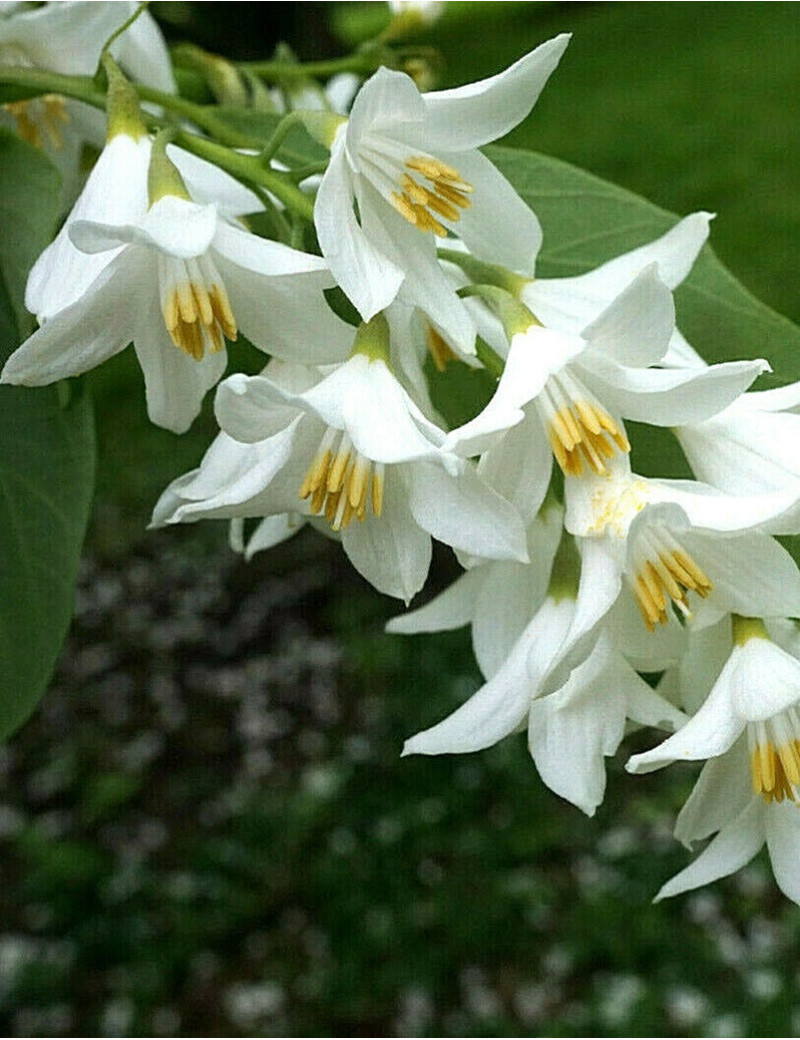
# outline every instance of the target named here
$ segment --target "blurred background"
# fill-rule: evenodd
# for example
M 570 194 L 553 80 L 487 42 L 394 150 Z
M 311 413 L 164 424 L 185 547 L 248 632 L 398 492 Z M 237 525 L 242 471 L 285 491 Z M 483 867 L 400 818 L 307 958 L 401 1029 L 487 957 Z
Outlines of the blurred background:
M 228 550 L 224 523 L 147 533 L 151 508 L 166 482 L 198 463 L 215 429 L 207 412 L 182 439 L 146 425 L 138 368 L 122 355 L 90 378 L 98 405 L 99 485 L 72 631 L 50 690 L 34 717 L 0 752 L 0 1023 L 5 1035 L 358 1036 L 773 1036 L 800 1034 L 800 910 L 778 894 L 763 856 L 732 879 L 665 904 L 650 904 L 659 886 L 689 860 L 670 835 L 674 817 L 692 786 L 694 769 L 633 779 L 611 761 L 607 802 L 591 821 L 542 787 L 521 736 L 476 756 L 399 760 L 403 739 L 454 709 L 479 683 L 465 632 L 409 639 L 383 635 L 383 624 L 398 608 L 361 582 L 336 546 L 309 532 L 246 566 Z M 452 3 L 424 40 L 440 50 L 439 86 L 457 85 L 495 72 L 558 31 L 573 31 L 573 41 L 530 118 L 507 140 L 581 165 L 681 215 L 700 208 L 717 212 L 711 242 L 735 276 L 772 307 L 800 321 L 800 257 L 800 9 L 792 3 L 529 3 Z M 188 39 L 234 58 L 265 57 L 284 38 L 302 59 L 337 54 L 387 16 L 383 5 L 154 3 L 151 8 L 171 40 Z M 437 554 L 431 587 L 445 585 L 456 571 L 449 552 Z

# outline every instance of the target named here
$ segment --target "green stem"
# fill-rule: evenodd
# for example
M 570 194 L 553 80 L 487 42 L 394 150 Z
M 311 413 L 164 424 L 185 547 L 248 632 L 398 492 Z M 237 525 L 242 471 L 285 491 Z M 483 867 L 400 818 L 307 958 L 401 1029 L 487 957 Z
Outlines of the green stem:
M 386 52 L 371 50 L 336 59 L 321 60 L 304 63 L 297 62 L 291 63 L 278 62 L 269 60 L 261 61 L 238 62 L 237 67 L 243 71 L 255 74 L 263 78 L 275 80 L 327 77 L 344 72 L 352 72 L 363 75 L 374 71 L 390 57 Z
M 196 155 L 211 162 L 241 181 L 253 183 L 266 189 L 292 211 L 309 222 L 313 221 L 313 200 L 292 183 L 291 179 L 284 174 L 264 167 L 259 157 L 255 156 L 243 155 L 217 143 L 180 130 L 175 136 L 175 143 Z
M 299 112 L 291 112 L 281 119 L 272 135 L 261 150 L 259 158 L 263 164 L 268 165 L 270 161 L 275 155 L 293 128 L 304 125 Z
M 105 109 L 106 94 L 95 86 L 91 77 L 68 76 L 45 70 L 4 65 L 0 64 L 0 83 L 18 86 L 31 92 L 30 96 L 52 93 L 60 94 L 81 101 L 98 108 Z
M 476 344 L 476 355 L 487 371 L 494 378 L 499 380 L 503 374 L 505 367 L 505 363 L 501 356 L 487 343 L 481 337 L 477 337 Z
M 154 103 L 173 113 L 184 117 L 214 136 L 219 142 L 232 148 L 240 148 L 261 149 L 263 142 L 261 138 L 236 130 L 216 115 L 213 106 L 201 105 L 183 98 L 154 89 L 137 83 L 136 88 L 142 100 Z

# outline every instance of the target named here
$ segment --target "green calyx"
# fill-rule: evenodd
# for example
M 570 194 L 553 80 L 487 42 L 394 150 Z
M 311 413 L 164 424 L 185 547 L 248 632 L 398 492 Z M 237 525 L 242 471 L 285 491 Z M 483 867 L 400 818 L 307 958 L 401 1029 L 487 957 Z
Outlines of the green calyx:
M 511 294 L 514 298 L 519 299 L 525 287 L 530 284 L 531 280 L 519 275 L 500 265 L 489 263 L 479 260 L 470 254 L 447 248 L 439 248 L 437 252 L 438 258 L 459 266 L 473 282 L 502 289 Z
M 318 143 L 330 150 L 339 127 L 348 121 L 345 117 L 329 111 L 297 111 L 294 115 L 303 125 L 310 136 Z
M 490 284 L 473 284 L 458 290 L 458 295 L 464 298 L 474 296 L 481 298 L 490 308 L 502 323 L 506 336 L 510 341 L 516 334 L 525 332 L 532 326 L 541 326 L 540 322 L 527 306 L 506 289 Z
M 171 195 L 188 200 L 192 199 L 178 170 L 168 157 L 166 153 L 166 146 L 171 138 L 170 131 L 162 131 L 156 136 L 153 146 L 148 172 L 148 193 L 149 205 L 152 206 L 164 196 Z
M 744 646 L 749 640 L 756 638 L 768 640 L 770 639 L 763 621 L 761 618 L 746 617 L 734 614 L 732 617 L 732 632 L 734 645 L 739 646 Z
M 136 140 L 146 136 L 147 132 L 142 116 L 137 92 L 124 75 L 107 50 L 102 56 L 102 65 L 108 79 L 107 104 L 107 142 L 120 134 L 124 134 Z
M 388 365 L 390 356 L 390 336 L 388 323 L 382 312 L 370 320 L 361 324 L 357 331 L 351 352 L 351 356 L 358 354 L 365 356 L 371 361 L 383 361 Z

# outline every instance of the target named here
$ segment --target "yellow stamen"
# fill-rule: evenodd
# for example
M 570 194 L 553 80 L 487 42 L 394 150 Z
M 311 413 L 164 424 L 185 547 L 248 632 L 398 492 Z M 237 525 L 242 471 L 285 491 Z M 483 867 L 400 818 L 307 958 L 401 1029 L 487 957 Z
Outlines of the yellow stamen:
M 322 514 L 334 530 L 343 530 L 355 519 L 362 522 L 367 514 L 367 504 L 371 502 L 373 515 L 381 516 L 383 500 L 383 467 L 362 455 L 354 449 L 347 436 L 339 431 L 328 430 L 306 474 L 299 491 L 300 499 L 308 499 L 311 512 L 316 515 Z M 339 447 L 333 448 L 337 440 Z
M 426 333 L 427 345 L 436 369 L 440 372 L 444 372 L 449 361 L 457 360 L 457 356 L 436 329 L 429 325 Z
M 423 156 L 415 156 L 406 160 L 405 168 L 424 177 L 428 184 L 423 186 L 412 174 L 404 173 L 399 180 L 400 192 L 392 192 L 390 201 L 404 218 L 423 232 L 431 232 L 440 236 L 446 236 L 447 230 L 433 214 L 452 222 L 460 220 L 460 211 L 471 206 L 470 194 L 475 190 L 472 185 L 462 180 L 458 171 L 437 159 Z
M 758 743 L 751 752 L 750 763 L 753 789 L 756 794 L 761 794 L 766 802 L 781 802 L 786 798 L 798 801 L 796 788 L 800 782 L 800 740 L 793 739 L 777 746 L 769 740 Z
M 224 339 L 235 340 L 238 332 L 227 294 L 223 285 L 212 284 L 210 288 L 193 281 L 186 280 L 177 283 L 165 297 L 162 311 L 166 327 L 174 344 L 195 360 L 201 360 L 208 349 L 212 354 L 224 349 Z
M 64 144 L 61 127 L 70 121 L 64 98 L 55 94 L 48 94 L 41 97 L 25 101 L 9 102 L 4 106 L 16 122 L 19 136 L 28 143 L 40 149 L 48 145 L 55 150 L 60 150 Z
M 694 591 L 703 598 L 707 597 L 713 588 L 711 581 L 685 550 L 678 547 L 672 548 L 660 545 L 646 557 L 636 570 L 633 585 L 634 594 L 648 630 L 653 632 L 656 624 L 667 624 L 667 603 L 670 599 L 682 613 L 688 616 L 690 612 L 686 595 L 686 591 Z
M 604 460 L 612 458 L 617 450 L 624 453 L 630 450 L 629 440 L 610 415 L 594 402 L 576 401 L 557 409 L 549 417 L 549 440 L 558 464 L 568 476 L 581 476 L 585 465 L 597 475 L 606 475 L 607 469 Z

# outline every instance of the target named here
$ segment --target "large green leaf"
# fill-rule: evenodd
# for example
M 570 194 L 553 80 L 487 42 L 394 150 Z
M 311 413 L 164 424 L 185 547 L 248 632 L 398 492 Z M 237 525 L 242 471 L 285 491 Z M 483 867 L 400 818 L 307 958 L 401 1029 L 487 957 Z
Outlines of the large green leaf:
M 78 389 L 65 385 L 38 389 L 0 387 L 0 530 L 3 534 L 0 573 L 0 738 L 4 738 L 26 719 L 45 690 L 71 618 L 75 582 L 93 488 L 94 436 L 90 405 Z M 0 137 L 0 359 L 4 360 L 28 332 L 30 321 L 23 304 L 24 283 L 30 264 L 51 237 L 57 217 L 59 178 L 53 167 L 39 152 L 5 132 Z

